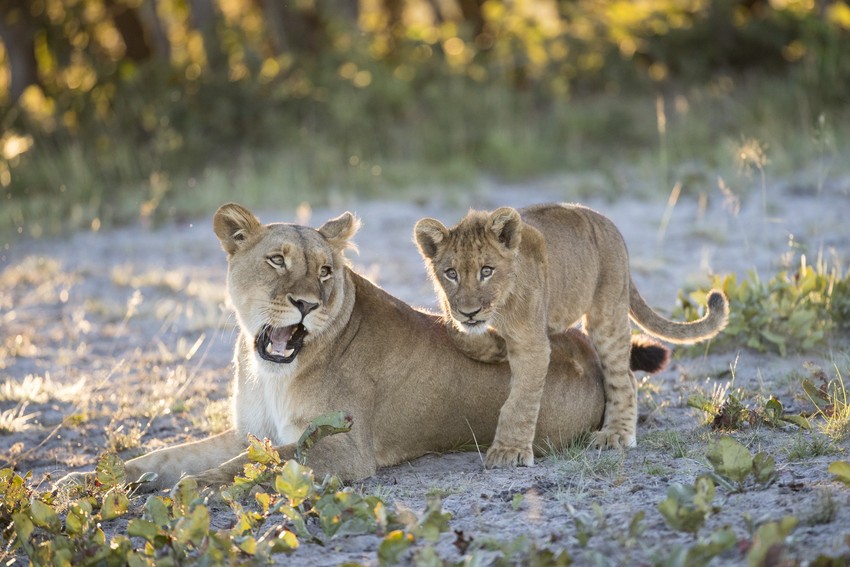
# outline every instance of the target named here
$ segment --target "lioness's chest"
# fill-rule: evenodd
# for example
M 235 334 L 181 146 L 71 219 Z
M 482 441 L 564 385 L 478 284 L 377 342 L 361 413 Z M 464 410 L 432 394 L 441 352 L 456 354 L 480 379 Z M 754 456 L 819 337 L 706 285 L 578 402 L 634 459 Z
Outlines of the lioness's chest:
M 296 405 L 291 394 L 291 377 L 285 376 L 271 375 L 258 371 L 255 377 L 239 380 L 234 402 L 235 423 L 240 435 L 252 434 L 260 438 L 266 437 L 281 445 L 295 443 L 301 434 L 301 427 L 297 425 L 300 415 L 296 410 Z

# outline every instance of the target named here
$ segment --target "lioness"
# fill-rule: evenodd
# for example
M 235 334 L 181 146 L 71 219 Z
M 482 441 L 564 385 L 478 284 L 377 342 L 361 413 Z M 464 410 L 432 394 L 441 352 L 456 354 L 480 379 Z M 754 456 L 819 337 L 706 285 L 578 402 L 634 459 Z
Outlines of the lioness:
M 248 432 L 273 440 L 285 458 L 292 458 L 299 435 L 314 417 L 333 411 L 346 410 L 354 418 L 351 432 L 321 439 L 310 451 L 307 463 L 320 473 L 333 472 L 348 480 L 372 476 L 378 467 L 396 464 L 432 451 L 445 451 L 474 439 L 486 444 L 494 437 L 496 412 L 508 394 L 509 367 L 475 362 L 456 349 L 439 317 L 414 310 L 349 269 L 343 255 L 360 223 L 348 212 L 316 229 L 289 224 L 263 224 L 248 210 L 236 204 L 225 204 L 216 213 L 213 227 L 228 257 L 227 286 L 240 331 L 234 352 L 233 429 L 216 436 L 156 451 L 127 462 L 128 479 L 152 470 L 160 476 L 152 488 L 172 486 L 182 475 L 194 475 L 201 484 L 225 484 L 244 468 Z M 547 438 L 558 446 L 600 425 L 604 406 L 601 366 L 594 350 L 579 331 L 554 336 L 535 446 L 539 448 Z M 636 349 L 635 368 L 656 372 L 668 353 L 658 344 Z
M 416 224 L 413 235 L 433 281 L 455 343 L 472 358 L 489 363 L 508 359 L 512 373 L 510 394 L 501 409 L 495 438 L 486 456 L 486 466 L 533 465 L 533 439 L 550 356 L 550 336 L 559 334 L 582 320 L 602 363 L 607 404 L 603 427 L 593 435 L 597 447 L 635 446 L 636 439 L 637 401 L 634 378 L 629 368 L 630 331 L 629 316 L 648 334 L 676 343 L 692 343 L 715 336 L 726 324 L 728 305 L 723 293 L 715 290 L 708 295 L 709 310 L 705 317 L 692 323 L 674 323 L 655 313 L 644 301 L 631 279 L 628 256 L 623 237 L 610 220 L 587 207 L 565 204 L 550 204 L 521 209 L 501 208 L 491 213 L 472 211 L 450 230 L 436 219 L 422 219 Z

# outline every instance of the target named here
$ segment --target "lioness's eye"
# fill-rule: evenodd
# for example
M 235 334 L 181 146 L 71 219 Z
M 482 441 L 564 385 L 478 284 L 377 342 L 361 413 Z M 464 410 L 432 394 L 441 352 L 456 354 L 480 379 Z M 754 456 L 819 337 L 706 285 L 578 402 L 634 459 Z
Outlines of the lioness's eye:
M 444 274 L 449 280 L 456 281 L 457 279 L 457 273 L 455 269 L 451 268 L 448 268 L 444 273 Z
M 482 279 L 490 277 L 493 273 L 495 269 L 489 266 L 483 266 L 480 272 Z
M 276 267 L 284 267 L 285 263 L 283 255 L 278 254 L 274 255 L 268 257 L 267 260 L 270 264 Z
M 328 278 L 329 278 L 332 273 L 332 268 L 329 266 L 323 266 L 320 270 L 320 279 L 324 280 Z

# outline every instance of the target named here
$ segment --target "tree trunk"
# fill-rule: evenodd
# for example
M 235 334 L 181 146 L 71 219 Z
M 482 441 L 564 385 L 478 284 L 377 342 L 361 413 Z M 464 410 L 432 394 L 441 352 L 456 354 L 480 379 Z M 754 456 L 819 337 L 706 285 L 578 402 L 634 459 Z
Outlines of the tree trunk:
M 169 62 L 171 61 L 171 44 L 164 30 L 157 11 L 157 0 L 144 0 L 138 8 L 138 15 L 145 29 L 148 39 L 148 43 L 155 54 Z
M 213 72 L 221 70 L 226 61 L 216 33 L 216 20 L 217 16 L 212 0 L 190 0 L 190 5 L 191 11 L 190 18 L 190 22 L 193 28 L 200 32 L 203 42 L 208 65 Z
M 459 0 L 459 4 L 464 21 L 470 26 L 473 39 L 477 38 L 484 30 L 484 21 L 481 9 L 481 4 L 484 3 L 480 0 Z
M 135 62 L 145 61 L 151 57 L 152 51 L 147 39 L 144 27 L 135 9 L 114 0 L 106 0 L 106 6 L 110 13 L 116 28 L 122 37 L 125 47 L 125 57 Z
M 4 43 L 11 76 L 9 91 L 10 103 L 14 104 L 28 86 L 40 84 L 34 48 L 34 27 L 29 13 L 26 6 L 26 0 L 9 0 L 0 4 L 0 39 Z

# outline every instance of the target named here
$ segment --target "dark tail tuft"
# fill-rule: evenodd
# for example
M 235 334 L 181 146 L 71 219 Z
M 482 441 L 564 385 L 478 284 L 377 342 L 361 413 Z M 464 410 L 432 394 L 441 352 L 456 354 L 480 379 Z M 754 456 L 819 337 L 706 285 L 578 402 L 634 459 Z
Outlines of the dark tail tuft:
M 667 347 L 645 335 L 633 335 L 631 341 L 630 368 L 634 371 L 642 371 L 652 374 L 660 372 L 666 368 L 670 359 L 670 351 Z

